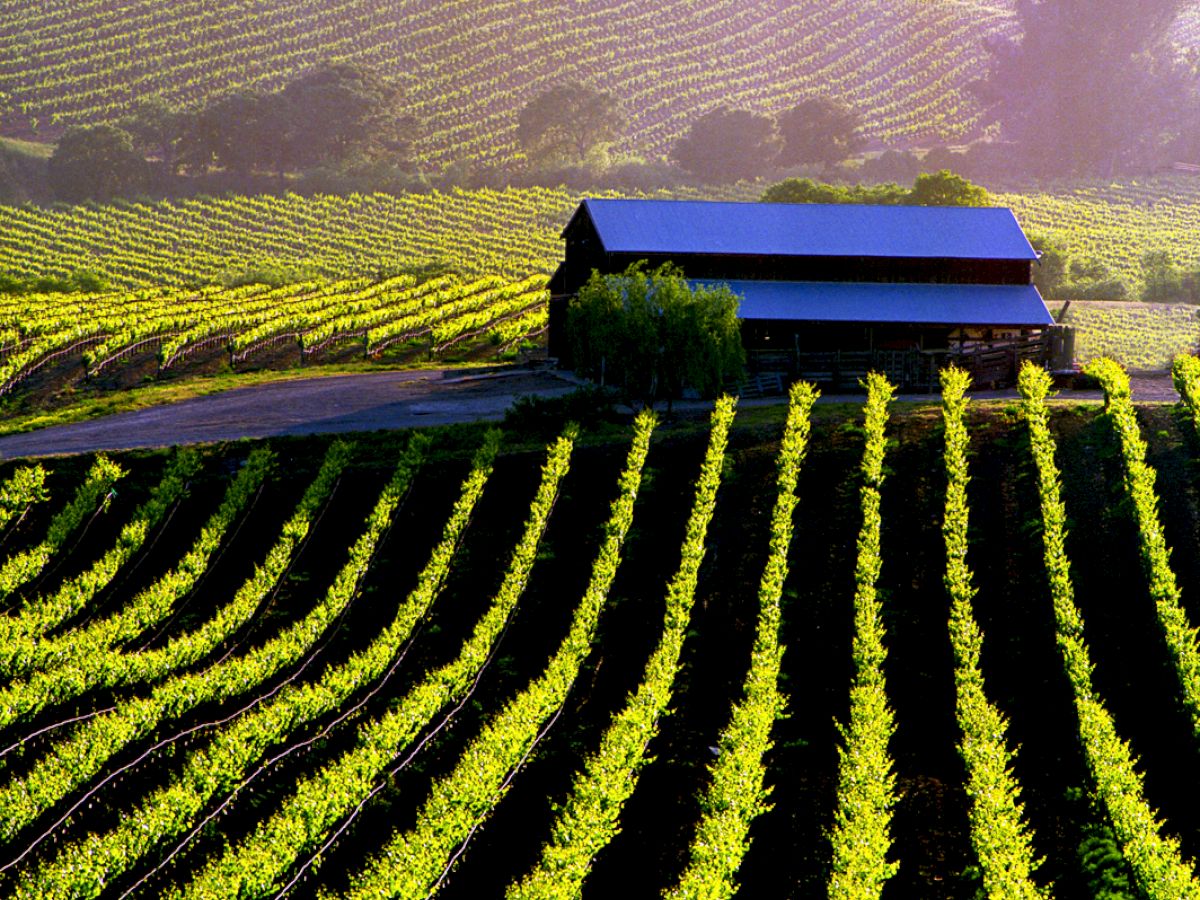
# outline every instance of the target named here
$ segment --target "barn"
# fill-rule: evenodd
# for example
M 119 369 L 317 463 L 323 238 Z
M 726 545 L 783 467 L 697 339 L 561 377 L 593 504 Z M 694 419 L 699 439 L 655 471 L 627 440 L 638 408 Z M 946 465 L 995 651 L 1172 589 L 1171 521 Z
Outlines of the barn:
M 1070 334 L 1054 323 L 1031 277 L 1038 257 L 1009 208 L 797 204 L 588 198 L 581 202 L 564 229 L 565 257 L 550 281 L 550 354 L 569 366 L 565 326 L 567 305 L 593 271 L 618 273 L 637 260 L 676 263 L 693 284 L 725 283 L 741 298 L 742 333 L 751 372 L 776 372 L 826 383 L 852 384 L 870 369 L 886 372 L 894 382 L 910 386 L 933 385 L 938 368 L 953 360 L 973 371 L 977 385 L 1010 382 L 1021 359 L 1029 358 L 1052 365 L 1070 358 Z

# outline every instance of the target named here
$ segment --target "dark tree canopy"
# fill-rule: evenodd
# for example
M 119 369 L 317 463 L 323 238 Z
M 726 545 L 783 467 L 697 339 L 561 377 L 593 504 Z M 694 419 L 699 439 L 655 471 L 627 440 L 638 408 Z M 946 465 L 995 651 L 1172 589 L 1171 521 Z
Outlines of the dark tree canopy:
M 1189 89 L 1187 69 L 1178 64 L 1167 35 L 1185 0 L 1018 0 L 1021 39 L 992 45 L 993 62 L 988 79 L 976 87 L 981 97 L 998 115 L 1004 134 L 1019 145 L 1028 164 L 1044 172 L 1114 172 L 1120 167 L 1149 165 L 1172 137 Z
M 157 156 L 165 174 L 175 174 L 178 168 L 180 148 L 193 119 L 189 113 L 170 104 L 161 98 L 155 97 L 141 102 L 123 125 L 132 137 L 135 149 L 144 154 Z
M 272 95 L 248 91 L 238 91 L 215 99 L 196 115 L 187 134 L 182 151 L 183 158 L 190 167 L 203 171 L 214 163 L 238 175 L 261 169 L 280 169 L 284 168 L 288 136 L 288 123 Z
M 549 89 L 531 100 L 519 113 L 517 137 L 529 160 L 537 166 L 583 165 L 594 152 L 603 149 L 620 138 L 626 120 L 619 103 L 613 95 L 576 82 L 568 82 Z
M 859 152 L 864 142 L 856 133 L 861 123 L 857 114 L 845 103 L 826 97 L 814 97 L 803 101 L 778 116 L 778 128 L 783 143 L 777 161 L 780 166 L 807 164 L 833 165 Z
M 355 154 L 374 156 L 384 153 L 405 156 L 410 150 L 415 121 L 401 112 L 401 94 L 398 87 L 372 71 L 350 64 L 322 65 L 302 75 L 287 85 L 277 100 L 283 107 L 282 114 L 288 122 L 288 160 L 292 167 L 303 168 L 343 161 Z
M 374 73 L 349 64 L 321 66 L 297 77 L 282 90 L 272 93 L 245 91 L 230 93 L 211 102 L 189 121 L 181 155 L 192 168 L 205 169 L 213 163 L 240 175 L 255 171 L 284 171 L 339 164 L 354 157 L 373 158 L 389 155 L 394 159 L 407 157 L 415 127 L 414 120 L 400 112 L 400 89 Z
M 53 191 L 60 199 L 72 202 L 110 199 L 116 196 L 132 194 L 144 188 L 146 177 L 146 164 L 144 158 L 134 150 L 132 137 L 125 131 L 109 124 L 72 128 L 62 137 L 48 163 L 48 178 Z
M 747 111 L 721 107 L 702 116 L 693 123 L 687 134 L 674 145 L 670 156 L 681 168 L 709 182 L 728 182 L 757 177 L 770 169 L 776 160 L 781 144 L 775 122 L 771 117 Z
M 678 268 L 667 263 L 647 275 L 643 263 L 635 263 L 621 275 L 601 275 L 596 271 L 569 306 L 567 327 L 577 373 L 617 387 L 628 401 L 652 405 L 657 399 L 677 400 L 688 387 L 706 396 L 716 396 L 726 378 L 740 374 L 745 359 L 737 313 L 739 300 L 726 286 L 691 289 Z
M 903 182 L 913 179 L 922 172 L 922 161 L 912 152 L 889 149 L 877 156 L 866 159 L 860 170 L 861 177 L 869 180 Z

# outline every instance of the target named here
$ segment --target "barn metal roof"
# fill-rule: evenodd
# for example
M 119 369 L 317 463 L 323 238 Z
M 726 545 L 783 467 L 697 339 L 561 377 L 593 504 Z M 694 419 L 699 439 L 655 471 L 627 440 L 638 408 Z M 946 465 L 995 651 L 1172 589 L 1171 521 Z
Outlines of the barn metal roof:
M 756 203 L 588 198 L 584 200 L 576 216 L 585 211 L 594 224 L 606 251 L 620 253 L 769 255 L 804 256 L 1034 260 L 1038 258 L 1009 208 Z
M 689 282 L 692 286 L 726 284 L 742 298 L 738 313 L 741 319 L 860 323 L 894 323 L 1001 326 L 1046 326 L 1054 324 L 1038 290 L 1032 285 L 1001 285 L 757 281 L 753 280 L 717 281 L 706 279 Z

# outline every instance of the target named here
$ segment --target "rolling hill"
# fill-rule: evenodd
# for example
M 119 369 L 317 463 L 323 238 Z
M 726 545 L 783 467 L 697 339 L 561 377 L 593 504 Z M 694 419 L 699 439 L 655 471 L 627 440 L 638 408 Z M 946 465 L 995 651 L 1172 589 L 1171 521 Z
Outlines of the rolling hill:
M 321 61 L 352 61 L 380 69 L 402 81 L 425 131 L 417 147 L 420 160 L 434 169 L 455 160 L 505 163 L 520 157 L 515 140 L 516 113 L 526 101 L 555 83 L 574 78 L 611 91 L 623 102 L 630 123 L 618 153 L 661 157 L 696 117 L 722 103 L 778 112 L 809 94 L 831 94 L 845 99 L 863 115 L 866 138 L 901 146 L 978 137 L 986 125 L 967 87 L 986 66 L 985 40 L 1012 35 L 1017 21 L 1009 7 L 951 0 L 801 0 L 720 0 L 716 2 L 625 0 L 523 0 L 430 2 L 363 0 L 241 0 L 216 6 L 203 0 L 165 4 L 144 0 L 92 0 L 70 5 L 17 0 L 0 11 L 0 96 L 9 95 L 5 133 L 54 135 L 70 124 L 117 120 L 138 100 L 157 95 L 182 104 L 195 104 L 230 88 L 278 88 L 290 76 Z

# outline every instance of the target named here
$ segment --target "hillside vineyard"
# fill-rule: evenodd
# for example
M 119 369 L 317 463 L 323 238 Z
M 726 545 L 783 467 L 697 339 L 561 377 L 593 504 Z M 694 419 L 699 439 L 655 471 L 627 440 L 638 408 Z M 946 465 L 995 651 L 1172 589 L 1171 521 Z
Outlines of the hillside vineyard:
M 269 269 L 306 272 L 321 278 L 348 279 L 397 268 L 439 265 L 463 277 L 494 276 L 517 279 L 536 273 L 550 274 L 562 257 L 561 230 L 580 198 L 561 187 L 401 194 L 237 196 L 47 208 L 32 206 L 0 206 L 0 270 L 17 276 L 68 275 L 82 269 L 93 270 L 121 288 L 186 288 Z M 1069 181 L 1056 188 L 994 194 L 994 203 L 1012 208 L 1025 231 L 1050 236 L 1079 255 L 1102 263 L 1135 286 L 1141 278 L 1140 260 L 1143 252 L 1167 250 L 1182 267 L 1200 262 L 1200 246 L 1192 237 L 1200 227 L 1200 178 L 1166 174 L 1129 182 Z M 754 186 L 635 194 L 660 198 L 757 200 L 762 190 Z M 596 197 L 617 197 L 615 192 L 597 192 Z
M 944 373 L 942 409 L 893 404 L 891 385 L 874 377 L 862 412 L 819 406 L 810 386 L 794 386 L 785 421 L 739 425 L 733 401 L 719 401 L 710 421 L 663 426 L 644 413 L 628 428 L 591 435 L 569 425 L 543 449 L 513 444 L 498 430 L 275 442 L 5 467 L 0 476 L 6 518 L 0 574 L 42 566 L 9 581 L 0 672 L 0 891 L 15 897 L 545 897 L 880 896 L 885 886 L 903 896 L 1092 897 L 1099 880 L 1126 880 L 1150 898 L 1200 897 L 1196 701 L 1200 494 L 1192 462 L 1200 452 L 1200 359 L 1181 357 L 1174 368 L 1181 404 L 1134 409 L 1121 368 L 1095 362 L 1107 409 L 1048 403 L 1046 374 L 1025 369 L 1018 404 L 967 404 L 963 374 Z
M 0 206 L 0 268 L 25 279 L 90 270 L 112 282 L 114 290 L 96 294 L 12 295 L 0 303 L 0 395 L 60 390 L 83 382 L 102 387 L 127 386 L 148 378 L 209 372 L 219 368 L 272 368 L 381 358 L 388 362 L 495 360 L 546 344 L 545 278 L 561 258 L 559 228 L 577 200 L 566 190 L 537 188 L 401 195 L 234 197 L 57 208 Z M 1200 246 L 1188 237 L 1200 228 L 1200 181 L 1186 176 L 1165 176 L 1132 184 L 1078 184 L 1051 192 L 997 194 L 1029 231 L 1044 233 L 1109 266 L 1133 285 L 1141 278 L 1140 254 L 1152 250 L 1169 252 L 1182 265 L 1195 265 Z M 1074 303 L 1065 321 L 1078 329 L 1077 353 L 1082 361 L 1109 353 L 1131 367 L 1157 368 L 1194 345 L 1198 326 L 1190 308 Z M 731 188 L 728 199 L 747 199 Z
M 233 88 L 278 88 L 290 76 L 328 58 L 375 67 L 401 79 L 409 113 L 427 122 L 416 148 L 420 162 L 440 166 L 456 160 L 506 164 L 517 159 L 516 112 L 532 96 L 565 79 L 587 80 L 621 98 L 632 118 L 620 151 L 660 157 L 696 117 L 722 102 L 774 113 L 794 102 L 798 91 L 819 82 L 862 109 L 866 136 L 892 142 L 969 139 L 981 131 L 978 106 L 965 86 L 986 71 L 985 39 L 1012 34 L 1017 18 L 1003 6 L 979 7 L 905 0 L 778 3 L 737 0 L 567 4 L 502 2 L 380 3 L 369 0 L 307 4 L 291 0 L 245 0 L 216 9 L 198 0 L 163 5 L 137 0 L 59 5 L 19 0 L 0 13 L 0 88 L 28 126 L 38 127 L 113 121 L 128 113 L 136 98 L 155 96 L 191 105 Z
M 537 275 L 513 282 L 493 276 L 471 280 L 442 276 L 420 281 L 409 275 L 375 282 L 364 279 L 304 282 L 276 288 L 260 284 L 231 289 L 205 288 L 190 292 L 151 291 L 116 294 L 51 294 L 14 297 L 0 307 L 0 397 L 11 392 L 39 373 L 72 381 L 94 379 L 122 363 L 152 361 L 156 376 L 195 368 L 215 359 L 235 367 L 285 357 L 304 365 L 331 359 L 377 358 L 386 350 L 414 361 L 473 351 L 493 358 L 536 340 L 547 328 L 545 277 Z

